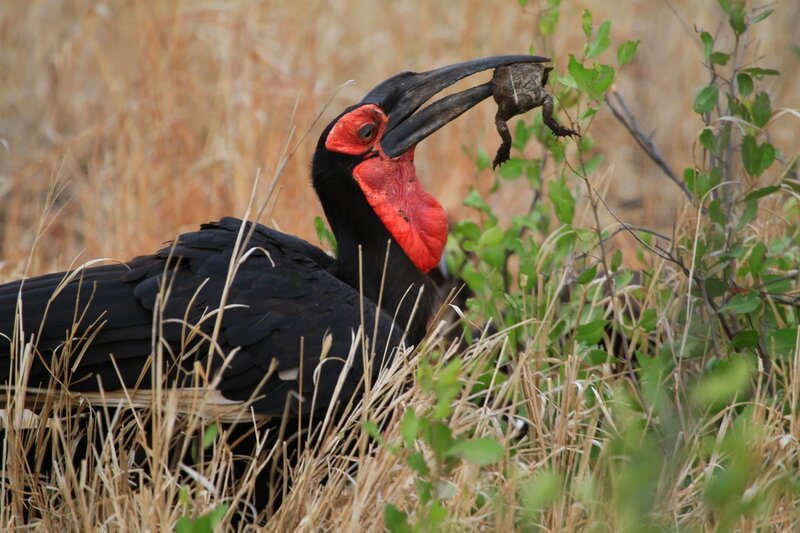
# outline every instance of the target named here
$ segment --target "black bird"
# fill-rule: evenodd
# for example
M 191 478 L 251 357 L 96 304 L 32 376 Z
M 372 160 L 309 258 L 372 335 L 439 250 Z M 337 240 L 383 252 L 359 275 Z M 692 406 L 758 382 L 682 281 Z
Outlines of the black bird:
M 419 110 L 433 96 L 462 78 L 503 65 L 547 61 L 536 56 L 498 56 L 464 62 L 423 73 L 403 72 L 377 85 L 360 103 L 345 110 L 321 134 L 312 163 L 313 185 L 338 243 L 336 259 L 307 242 L 260 225 L 229 218 L 204 225 L 152 255 L 138 257 L 125 264 L 107 264 L 0 285 L 0 384 L 12 385 L 25 373 L 29 389 L 55 383 L 77 392 L 151 389 L 156 378 L 173 387 L 215 389 L 219 406 L 251 400 L 254 413 L 267 416 L 282 416 L 288 397 L 293 416 L 328 408 L 359 325 L 371 337 L 377 314 L 377 337 L 370 340 L 379 359 L 372 364 L 372 376 L 376 377 L 382 358 L 403 341 L 414 345 L 422 339 L 435 305 L 434 291 L 426 274 L 439 262 L 447 237 L 447 218 L 441 205 L 419 185 L 414 166 L 414 148 L 420 141 L 492 94 L 489 82 L 445 97 Z M 356 353 L 337 401 L 347 401 L 357 390 L 363 374 L 363 357 Z M 24 358 L 24 343 L 30 342 L 33 350 Z M 302 386 L 302 398 L 291 395 Z M 160 330 L 154 337 L 154 322 Z

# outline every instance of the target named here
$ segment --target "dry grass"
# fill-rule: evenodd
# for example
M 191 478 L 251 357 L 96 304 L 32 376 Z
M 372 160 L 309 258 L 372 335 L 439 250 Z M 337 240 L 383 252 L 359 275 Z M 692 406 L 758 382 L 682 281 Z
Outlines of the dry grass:
M 544 55 L 536 30 L 536 13 L 546 2 L 530 1 L 522 11 L 514 1 L 396 2 L 310 1 L 301 5 L 288 2 L 115 2 L 10 0 L 0 4 L 0 281 L 69 267 L 75 258 L 126 257 L 147 252 L 198 223 L 245 211 L 256 172 L 273 175 L 294 125 L 308 137 L 290 136 L 296 151 L 285 167 L 270 218 L 282 229 L 313 240 L 312 215 L 321 213 L 308 181 L 308 162 L 323 123 L 383 78 L 402 70 L 421 70 L 477 56 L 525 52 L 532 43 Z M 255 483 L 254 473 L 233 480 L 230 447 L 219 438 L 203 464 L 189 467 L 170 458 L 168 443 L 188 450 L 210 422 L 197 412 L 179 413 L 176 401 L 157 401 L 143 408 L 90 412 L 81 398 L 62 395 L 45 409 L 51 421 L 47 431 L 21 431 L 7 424 L 3 451 L 9 483 L 3 485 L 0 525 L 19 527 L 25 505 L 42 511 L 37 526 L 47 530 L 161 530 L 172 526 L 182 514 L 196 516 L 222 503 L 238 505 Z M 619 449 L 611 445 L 625 435 L 626 391 L 611 368 L 587 381 L 576 356 L 542 365 L 551 322 L 540 322 L 507 381 L 497 385 L 492 399 L 457 398 L 450 428 L 495 437 L 509 452 L 500 464 L 483 470 L 464 463 L 445 481 L 455 486 L 448 523 L 454 529 L 507 531 L 520 524 L 525 490 L 538 473 L 555 470 L 571 481 L 550 508 L 532 517 L 546 530 L 595 529 L 612 532 L 630 526 Z M 269 530 L 381 530 L 386 501 L 410 511 L 417 505 L 412 472 L 399 457 L 368 442 L 359 425 L 364 419 L 383 420 L 387 442 L 400 442 L 399 422 L 406 408 L 423 412 L 433 400 L 415 385 L 417 365 L 437 352 L 472 362 L 486 360 L 508 341 L 501 333 L 458 353 L 442 335 L 434 335 L 426 349 L 399 356 L 369 396 L 327 431 L 309 439 L 291 476 L 295 487 L 269 525 Z M 686 24 L 697 23 L 714 30 L 721 22 L 714 2 L 645 2 L 622 4 L 591 0 L 564 6 L 555 52 L 560 69 L 583 41 L 578 29 L 581 7 L 591 7 L 597 19 L 612 18 L 615 40 L 642 39 L 639 56 L 617 84 L 676 170 L 690 164 L 691 144 L 703 124 L 690 112 L 695 89 L 706 81 L 694 40 L 687 36 L 670 3 Z M 797 491 L 782 490 L 787 474 L 798 470 L 800 368 L 788 363 L 775 369 L 792 393 L 773 401 L 759 388 L 747 401 L 755 409 L 751 459 L 761 470 L 750 486 L 764 501 L 762 514 L 735 524 L 739 529 L 798 529 Z M 670 527 L 712 530 L 717 526 L 702 496 L 705 481 L 725 457 L 724 436 L 733 429 L 733 406 L 711 419 L 676 411 L 671 462 L 663 467 L 653 514 Z M 607 157 L 608 198 L 626 221 L 694 233 L 692 217 L 683 216 L 683 200 L 606 112 L 591 128 Z M 422 180 L 457 218 L 465 214 L 459 204 L 470 184 L 486 190 L 493 180 L 476 172 L 473 161 L 478 146 L 491 153 L 498 144 L 487 104 L 424 143 L 417 155 Z M 800 12 L 800 5 L 784 0 L 764 25 L 753 54 L 786 73 L 769 89 L 775 101 L 800 109 L 800 78 L 790 75 L 799 65 L 789 46 Z M 679 339 L 682 333 L 671 329 L 688 287 L 667 264 L 651 265 L 660 275 L 645 289 L 648 296 L 670 291 L 654 340 Z M 42 482 L 31 483 L 22 455 L 45 442 L 64 467 Z M 68 459 L 84 431 L 111 435 L 75 470 Z M 786 121 L 775 125 L 773 142 L 793 157 L 800 143 L 797 126 Z M 499 200 L 510 214 L 527 207 L 531 194 L 510 184 Z M 526 435 L 510 432 L 504 422 L 519 415 L 512 397 L 531 413 Z M 33 246 L 55 177 L 59 193 L 46 217 L 40 244 Z M 670 375 L 689 382 L 701 369 L 687 364 Z M 252 464 L 281 455 L 267 440 Z M 18 395 L 10 403 L 9 417 L 23 417 Z M 146 468 L 129 475 L 135 450 Z M 556 309 L 554 294 L 538 294 L 541 304 Z M 642 349 L 657 351 L 645 338 L 636 340 Z M 75 410 L 92 423 L 75 424 Z M 154 424 L 147 433 L 141 429 L 150 415 Z M 335 91 L 350 78 L 357 82 Z
M 303 139 L 285 171 L 274 219 L 283 230 L 313 239 L 312 215 L 321 213 L 308 180 L 308 163 L 319 129 L 342 108 L 358 100 L 373 84 L 403 69 L 425 69 L 473 57 L 526 51 L 533 44 L 540 53 L 556 55 L 563 70 L 568 53 L 581 49 L 580 5 L 565 4 L 554 51 L 545 50 L 537 33 L 537 15 L 546 2 L 530 1 L 523 11 L 512 1 L 467 0 L 455 6 L 434 2 L 355 3 L 312 0 L 299 7 L 287 2 L 93 2 L 76 0 L 43 2 L 11 1 L 0 4 L 0 256 L 5 261 L 0 277 L 17 278 L 32 247 L 33 226 L 43 207 L 50 177 L 59 169 L 66 186 L 46 238 L 48 245 L 37 250 L 30 274 L 65 268 L 76 256 L 125 258 L 151 250 L 184 229 L 243 210 L 256 170 L 271 176 L 292 123 L 305 132 L 339 85 L 351 79 L 356 83 L 341 90 L 307 138 Z M 695 89 L 706 81 L 696 47 L 665 2 L 643 2 L 621 6 L 590 0 L 596 19 L 612 18 L 615 40 L 642 39 L 642 53 L 617 83 L 647 131 L 654 130 L 656 140 L 676 170 L 690 164 L 691 143 L 702 125 L 690 112 Z M 606 112 L 593 124 L 593 132 L 615 173 L 608 194 L 629 222 L 670 228 L 683 201 Z M 478 146 L 492 153 L 498 144 L 488 103 L 425 142 L 417 153 L 421 178 L 457 219 L 465 214 L 459 205 L 470 184 L 487 190 L 492 178 L 476 174 L 472 160 Z M 789 47 L 800 8 L 792 2 L 779 2 L 776 15 L 767 20 L 754 53 L 788 73 L 799 66 Z M 714 2 L 673 2 L 685 24 L 699 23 L 713 30 L 722 22 Z M 788 107 L 800 107 L 800 80 L 786 75 L 769 90 Z M 500 197 L 509 213 L 520 212 L 530 201 L 521 184 Z M 774 134 L 781 149 L 797 146 L 797 130 L 782 122 Z

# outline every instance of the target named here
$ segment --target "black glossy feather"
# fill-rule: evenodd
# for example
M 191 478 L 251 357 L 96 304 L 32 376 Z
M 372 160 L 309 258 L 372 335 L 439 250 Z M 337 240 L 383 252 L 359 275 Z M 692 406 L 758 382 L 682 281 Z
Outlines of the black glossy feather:
M 65 341 L 97 333 L 78 363 L 69 360 L 71 389 L 82 391 L 98 390 L 98 380 L 106 391 L 135 386 L 152 355 L 153 315 L 161 315 L 164 370 L 170 385 L 195 385 L 194 365 L 198 362 L 213 373 L 219 369 L 225 355 L 237 350 L 217 387 L 227 399 L 246 400 L 255 395 L 254 410 L 265 415 L 282 415 L 288 392 L 298 389 L 298 382 L 285 376 L 302 363 L 303 413 L 310 409 L 314 377 L 326 335 L 331 334 L 330 359 L 322 365 L 316 391 L 318 409 L 327 408 L 342 366 L 336 359 L 347 359 L 355 332 L 361 324 L 361 297 L 355 289 L 329 272 L 334 259 L 305 241 L 257 224 L 245 249 L 254 249 L 239 267 L 230 286 L 217 342 L 221 355 L 210 349 L 205 336 L 212 335 L 241 223 L 238 219 L 226 218 L 179 237 L 176 242 L 149 256 L 137 257 L 125 265 L 106 265 L 84 269 L 50 301 L 66 274 L 53 274 L 0 286 L 0 333 L 12 338 L 17 297 L 21 294 L 23 325 L 26 338 L 33 336 L 40 355 L 32 366 L 29 386 L 47 386 L 51 375 L 47 362 Z M 385 348 L 398 346 L 403 332 L 386 313 L 380 313 L 376 353 L 382 357 Z M 356 354 L 339 401 L 345 401 L 355 392 L 363 371 L 361 354 Z M 364 319 L 370 335 L 377 311 L 374 302 L 364 301 Z M 10 341 L 0 338 L 0 360 L 9 361 Z M 9 365 L 1 364 L 0 383 L 9 381 Z M 259 390 L 255 390 L 274 363 L 277 369 Z M 372 364 L 375 375 L 382 361 Z M 148 370 L 144 387 L 150 387 Z

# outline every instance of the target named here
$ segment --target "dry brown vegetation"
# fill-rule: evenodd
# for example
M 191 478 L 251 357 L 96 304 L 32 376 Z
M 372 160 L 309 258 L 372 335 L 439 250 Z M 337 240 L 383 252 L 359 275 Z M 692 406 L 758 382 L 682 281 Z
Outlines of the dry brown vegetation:
M 315 242 L 312 219 L 321 212 L 309 184 L 308 163 L 323 125 L 377 82 L 401 70 L 422 70 L 474 57 L 528 51 L 557 56 L 556 69 L 565 70 L 567 54 L 584 46 L 579 29 L 581 9 L 592 8 L 596 19 L 614 20 L 614 40 L 641 39 L 638 57 L 615 84 L 675 169 L 691 165 L 692 145 L 703 125 L 690 109 L 697 88 L 707 82 L 692 23 L 713 30 L 724 23 L 715 2 L 564 2 L 561 27 L 549 51 L 537 33 L 537 15 L 547 2 L 530 0 L 523 9 L 513 0 L 445 2 L 266 1 L 262 2 L 148 1 L 126 2 L 8 0 L 0 3 L 0 282 L 56 270 L 97 257 L 125 258 L 152 250 L 181 232 L 226 215 L 244 214 L 256 174 L 280 177 L 266 222 Z M 635 527 L 625 513 L 624 468 L 618 470 L 613 448 L 601 445 L 625 433 L 612 420 L 627 420 L 625 396 L 612 369 L 590 383 L 579 377 L 580 359 L 571 356 L 540 371 L 522 360 L 494 397 L 476 405 L 464 388 L 449 424 L 455 433 L 470 431 L 496 438 L 508 450 L 500 464 L 485 469 L 463 463 L 446 480 L 456 491 L 448 509 L 451 529 L 508 531 L 519 525 L 519 496 L 552 468 L 576 482 L 535 519 L 546 530 L 594 529 L 609 531 Z M 47 530 L 162 530 L 173 526 L 181 515 L 198 516 L 222 503 L 234 505 L 246 499 L 254 477 L 231 480 L 229 448 L 218 440 L 203 468 L 168 467 L 168 443 L 189 448 L 208 425 L 199 415 L 178 415 L 175 404 L 159 396 L 150 409 L 156 421 L 150 442 L 136 436 L 141 421 L 134 411 L 98 416 L 100 429 L 113 429 L 106 447 L 78 471 L 64 471 L 32 490 L 20 482 L 3 486 L 2 527 L 20 526 L 23 500 L 44 511 L 38 526 Z M 385 418 L 385 441 L 401 442 L 399 425 L 405 409 L 426 410 L 434 400 L 417 387 L 399 388 L 398 383 L 417 380 L 417 365 L 431 352 L 455 354 L 443 335 L 434 334 L 427 348 L 400 356 L 373 392 L 333 429 L 310 441 L 292 475 L 295 489 L 267 526 L 272 530 L 381 530 L 386 501 L 412 511 L 417 503 L 413 475 L 400 456 L 368 443 L 360 423 Z M 788 363 L 775 369 L 790 393 L 773 403 L 766 388 L 756 387 L 749 399 L 759 423 L 750 458 L 762 473 L 752 484 L 754 494 L 763 488 L 763 513 L 735 523 L 741 529 L 792 530 L 798 525 L 797 488 L 783 490 L 786 472 L 798 471 L 800 366 Z M 592 126 L 598 149 L 608 156 L 601 170 L 609 203 L 626 222 L 692 234 L 695 220 L 685 215 L 685 200 L 604 109 Z M 704 455 L 679 454 L 661 481 L 653 512 L 674 528 L 715 529 L 701 496 L 708 473 L 719 467 L 724 436 L 735 429 L 733 411 L 724 410 L 710 420 L 676 420 L 675 448 L 709 451 Z M 497 145 L 492 106 L 486 103 L 425 142 L 416 153 L 421 179 L 457 219 L 470 214 L 460 205 L 470 184 L 487 191 L 493 181 L 488 171 L 477 172 L 474 161 L 479 148 L 492 153 Z M 750 53 L 785 73 L 766 88 L 783 107 L 800 108 L 800 78 L 791 74 L 800 64 L 791 48 L 800 14 L 800 4 L 783 0 L 765 23 Z M 647 290 L 670 293 L 656 338 L 681 338 L 672 324 L 689 285 L 669 263 L 654 259 L 650 267 L 663 274 Z M 80 408 L 80 399 L 64 397 L 49 408 L 54 448 L 70 449 L 69 412 Z M 23 480 L 23 472 L 10 470 L 24 452 L 41 444 L 28 433 L 9 430 L 4 443 L 10 479 Z M 493 200 L 508 214 L 519 212 L 531 202 L 523 183 L 511 183 Z M 509 430 L 503 421 L 516 416 L 516 406 L 499 399 L 521 394 L 533 418 L 526 437 Z M 794 158 L 800 142 L 796 121 L 776 123 L 771 142 Z M 466 365 L 487 359 L 509 342 L 502 333 L 483 340 L 462 354 Z M 120 473 L 133 448 L 141 449 L 150 467 L 136 486 Z M 544 358 L 539 348 L 551 332 L 544 321 L 532 335 L 524 357 Z M 557 294 L 535 294 L 544 307 L 556 308 Z M 259 465 L 278 453 L 267 445 L 253 460 Z M 256 198 L 264 199 L 270 179 L 262 179 Z M 281 168 L 287 144 L 295 151 Z M 720 427 L 710 438 L 705 423 Z M 607 299 L 586 304 L 613 307 Z M 592 402 L 583 391 L 597 390 Z M 588 208 L 578 216 L 590 221 Z M 686 369 L 692 378 L 700 367 Z
M 313 239 L 313 215 L 321 212 L 309 184 L 308 163 L 319 131 L 339 110 L 357 101 L 373 84 L 401 70 L 422 70 L 472 57 L 534 50 L 559 57 L 556 67 L 563 71 L 568 53 L 581 50 L 580 9 L 592 8 L 596 20 L 612 18 L 616 40 L 641 39 L 644 52 L 617 82 L 646 131 L 654 131 L 656 142 L 676 169 L 688 164 L 691 144 L 702 125 L 690 112 L 694 92 L 707 80 L 697 55 L 698 46 L 681 25 L 701 24 L 712 31 L 722 23 L 714 2 L 673 2 L 680 21 L 665 2 L 565 4 L 553 51 L 546 49 L 537 33 L 537 15 L 546 2 L 529 2 L 524 10 L 512 1 L 468 0 L 453 6 L 440 2 L 236 2 L 33 2 L 12 0 L 0 4 L 0 207 L 1 277 L 17 278 L 32 248 L 33 233 L 51 180 L 56 175 L 64 187 L 44 245 L 35 251 L 31 274 L 66 268 L 76 256 L 125 258 L 154 249 L 164 241 L 203 222 L 243 211 L 257 169 L 272 176 L 291 128 L 297 151 L 282 176 L 280 197 L 272 217 L 283 230 Z M 474 155 L 479 146 L 492 154 L 498 142 L 491 118 L 495 110 L 487 103 L 424 143 L 417 154 L 420 176 L 456 219 L 465 212 L 459 207 L 469 185 L 489 188 L 491 177 L 475 174 Z M 670 228 L 683 202 L 607 112 L 592 126 L 613 176 L 610 194 L 630 222 Z M 753 53 L 791 72 L 798 62 L 789 47 L 800 8 L 792 2 L 779 2 L 776 15 L 767 20 Z M 800 107 L 800 80 L 787 75 L 769 89 L 787 107 Z M 509 213 L 519 212 L 529 201 L 527 192 L 510 189 L 502 199 Z M 787 124 L 777 135 L 778 146 L 797 146 L 797 132 Z M 335 92 L 348 79 L 356 82 Z

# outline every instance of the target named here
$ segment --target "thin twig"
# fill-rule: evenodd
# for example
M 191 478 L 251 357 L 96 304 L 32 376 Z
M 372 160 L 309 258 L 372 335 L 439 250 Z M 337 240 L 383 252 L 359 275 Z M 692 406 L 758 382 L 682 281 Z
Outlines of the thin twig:
M 651 137 L 643 132 L 638 125 L 633 115 L 628 108 L 619 92 L 615 90 L 610 90 L 605 99 L 606 103 L 615 117 L 626 129 L 645 153 L 664 173 L 673 182 L 683 191 L 687 198 L 691 199 L 691 194 L 686 185 L 671 168 L 653 141 Z

